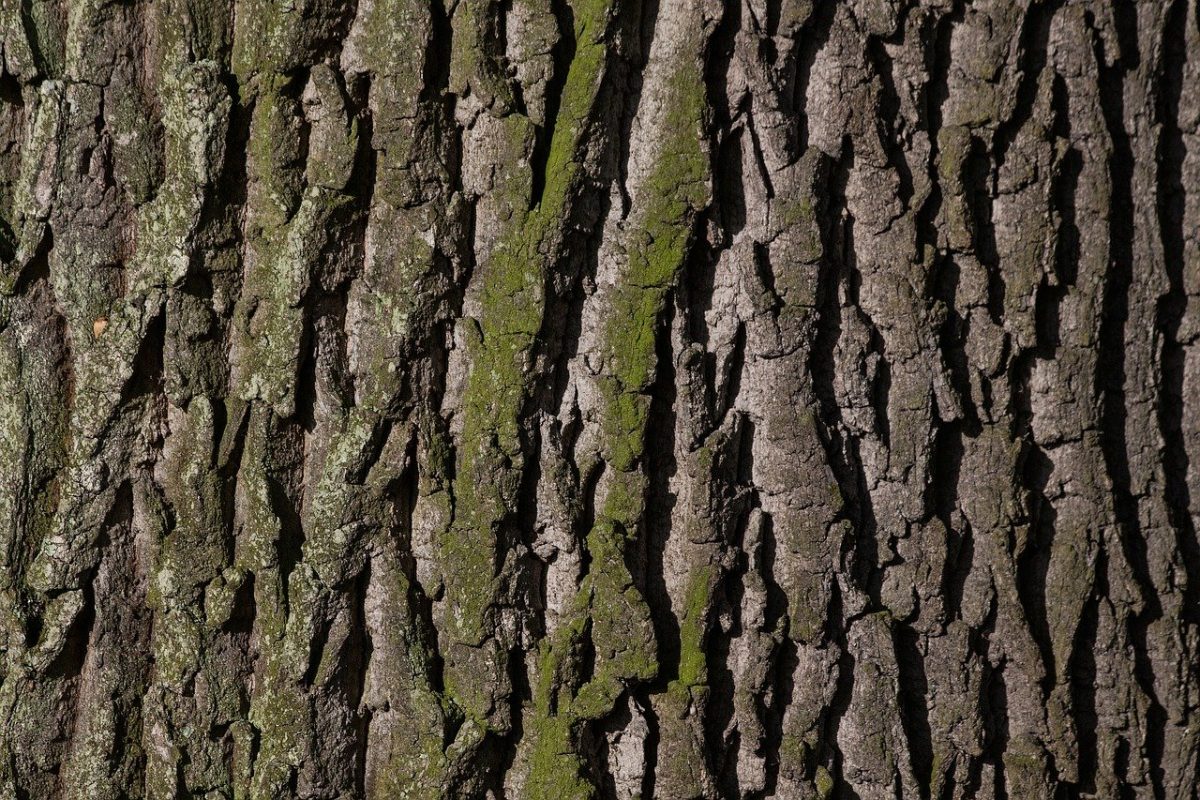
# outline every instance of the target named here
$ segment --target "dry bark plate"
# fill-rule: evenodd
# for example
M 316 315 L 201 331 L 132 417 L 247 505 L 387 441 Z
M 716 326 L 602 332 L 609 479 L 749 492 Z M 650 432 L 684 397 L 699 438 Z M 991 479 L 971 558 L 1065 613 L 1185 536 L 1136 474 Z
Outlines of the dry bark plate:
M 0 800 L 224 798 L 241 800 L 691 798 L 1196 798 L 1200 776 L 1200 0 L 0 0 Z

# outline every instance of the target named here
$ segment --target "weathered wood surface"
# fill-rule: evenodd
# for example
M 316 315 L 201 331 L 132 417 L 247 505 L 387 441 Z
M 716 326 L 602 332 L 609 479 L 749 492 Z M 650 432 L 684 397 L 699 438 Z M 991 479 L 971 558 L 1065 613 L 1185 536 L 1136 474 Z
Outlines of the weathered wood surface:
M 0 798 L 305 798 L 1194 798 L 1198 794 L 1200 557 L 1195 524 L 1200 490 L 1200 72 L 1198 0 L 71 0 L 0 0 Z

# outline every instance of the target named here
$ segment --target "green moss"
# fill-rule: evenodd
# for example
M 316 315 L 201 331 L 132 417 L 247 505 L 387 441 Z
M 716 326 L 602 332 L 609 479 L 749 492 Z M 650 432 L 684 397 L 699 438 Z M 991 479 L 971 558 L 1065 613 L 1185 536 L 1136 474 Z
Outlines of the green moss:
M 815 772 L 814 785 L 818 797 L 824 800 L 833 796 L 836 784 L 834 778 L 824 765 L 818 765 Z
M 690 687 L 701 685 L 707 681 L 705 647 L 707 610 L 710 602 L 712 588 L 715 578 L 715 568 L 709 564 L 692 572 L 679 621 L 680 643 L 679 681 L 683 686 Z
M 533 800 L 586 800 L 597 795 L 595 788 L 583 775 L 583 766 L 571 728 L 573 722 L 569 717 L 541 716 L 535 718 L 532 733 L 534 743 L 529 758 L 529 767 L 523 796 Z
M 586 539 L 592 558 L 592 572 L 586 577 L 574 601 L 571 614 L 550 639 L 542 643 L 534 698 L 535 714 L 528 733 L 533 743 L 526 797 L 593 797 L 596 791 L 583 772 L 575 734 L 582 723 L 606 717 L 629 684 L 652 680 L 658 667 L 648 606 L 635 587 L 624 563 L 625 534 L 611 521 L 600 521 Z M 589 647 L 593 654 L 593 674 L 584 682 L 577 671 L 581 649 Z
M 610 520 L 601 520 L 587 537 L 588 550 L 592 558 L 592 570 L 585 580 L 582 590 L 587 598 L 587 616 L 590 620 L 590 633 L 594 656 L 594 675 L 578 692 L 571 708 L 572 713 L 583 718 L 598 719 L 609 713 L 627 685 L 652 679 L 658 672 L 657 655 L 648 606 L 633 582 L 625 562 L 625 554 L 629 537 Z
M 784 732 L 781 738 L 779 749 L 780 761 L 785 764 L 801 766 L 805 765 L 812 753 L 812 746 L 803 738 L 791 733 Z
M 797 199 L 787 197 L 777 198 L 772 207 L 779 215 L 779 221 L 781 226 L 786 228 L 801 224 L 808 226 L 813 226 L 817 223 L 815 210 L 810 196 L 804 195 Z
M 575 597 L 572 617 L 556 630 L 554 635 L 541 643 L 538 659 L 537 679 L 533 694 L 534 713 L 528 723 L 526 737 L 531 742 L 525 791 L 529 798 L 591 797 L 594 788 L 583 776 L 575 738 L 577 719 L 570 709 L 571 695 L 576 683 L 577 676 L 570 674 L 577 649 L 585 644 L 588 633 L 587 596 L 582 592 Z
M 547 156 L 544 197 L 553 205 L 557 198 L 564 195 L 576 169 L 576 153 L 580 135 L 588 122 L 607 56 L 607 49 L 603 40 L 607 28 L 611 0 L 577 0 L 570 4 L 575 26 L 576 51 L 561 95 L 557 119 Z
M 668 293 L 682 267 L 691 230 L 691 214 L 707 201 L 708 153 L 700 143 L 705 90 L 698 69 L 693 74 L 680 70 L 663 127 L 668 133 L 655 170 L 638 198 L 641 209 L 629 239 L 627 271 L 610 298 L 611 310 L 603 334 L 606 375 L 599 380 L 608 471 L 603 503 L 586 541 L 592 567 L 578 595 L 573 617 L 543 652 L 541 679 L 556 689 L 543 688 L 536 698 L 541 722 L 533 732 L 537 749 L 575 760 L 576 743 L 561 733 L 572 730 L 572 720 L 598 719 L 608 714 L 628 685 L 654 679 L 659 663 L 648 609 L 626 566 L 626 554 L 638 531 L 644 510 L 645 478 L 637 466 L 643 455 L 649 408 L 648 390 L 655 373 L 657 327 Z M 547 193 L 535 215 L 559 212 L 556 202 L 570 179 L 569 163 L 574 157 L 574 138 L 560 138 L 560 131 L 584 125 L 594 87 L 592 81 L 569 81 L 563 95 L 559 124 L 547 158 Z M 708 566 L 693 578 L 681 624 L 680 688 L 698 685 L 704 681 L 704 620 L 714 569 Z M 592 2 L 575 9 L 578 50 L 572 70 L 600 73 L 604 50 L 596 44 L 606 14 L 603 4 Z M 558 696 L 558 690 L 569 690 L 576 645 L 589 639 L 594 653 L 593 675 L 568 698 Z M 556 762 L 559 774 L 569 777 L 565 792 L 590 791 L 564 763 Z
M 793 612 L 794 616 L 791 626 L 790 633 L 795 640 L 804 643 L 810 643 L 818 640 L 822 631 L 823 621 L 807 604 L 799 603 Z
M 593 593 L 589 609 L 594 623 L 593 638 L 597 652 L 596 678 L 580 690 L 574 711 L 591 715 L 608 712 L 628 681 L 648 680 L 658 672 L 652 633 L 640 638 L 627 635 L 629 630 L 651 629 L 646 603 L 634 587 L 624 562 L 629 543 L 636 537 L 644 509 L 645 483 L 637 466 L 643 455 L 650 400 L 644 393 L 652 382 L 656 365 L 656 332 L 667 294 L 682 268 L 691 226 L 690 216 L 707 198 L 708 157 L 699 140 L 705 91 L 699 74 L 681 70 L 674 81 L 671 107 L 667 110 L 664 128 L 670 134 L 662 146 L 656 170 L 643 188 L 645 208 L 632 232 L 626 274 L 610 299 L 613 310 L 603 332 L 607 374 L 597 383 L 603 400 L 602 422 L 611 470 L 601 514 L 587 540 L 593 570 L 589 578 Z M 704 681 L 703 620 L 712 574 L 708 567 L 690 589 L 681 634 L 680 686 L 694 686 Z
M 1045 785 L 1046 779 L 1046 771 L 1044 763 L 1041 758 L 1030 753 L 1024 752 L 1015 752 L 1010 750 L 1004 753 L 1003 762 L 1006 781 L 1010 792 L 1019 793 L 1012 796 L 1036 796 L 1034 793 Z
M 600 383 L 605 399 L 603 419 L 609 458 L 617 470 L 630 471 L 642 457 L 649 404 L 644 394 L 650 388 L 656 369 L 656 337 L 668 290 L 674 285 L 683 266 L 692 226 L 692 215 L 707 202 L 709 169 L 707 150 L 701 143 L 706 99 L 702 76 L 693 63 L 676 71 L 663 126 L 669 137 L 662 143 L 654 171 L 635 200 L 644 209 L 630 231 L 627 272 L 612 294 L 604 334 L 604 353 L 608 378 Z
M 544 192 L 539 205 L 514 217 L 483 267 L 478 340 L 470 347 L 472 368 L 464 391 L 462 441 L 469 443 L 460 453 L 458 490 L 453 528 L 441 538 L 439 559 L 446 573 L 448 598 L 454 609 L 455 635 L 463 641 L 479 641 L 484 636 L 486 615 L 494 599 L 497 527 L 515 510 L 522 464 L 518 425 L 529 391 L 529 359 L 542 325 L 547 259 L 555 247 L 569 193 L 583 171 L 576 157 L 592 107 L 606 57 L 606 48 L 601 37 L 606 24 L 608 3 L 590 0 L 572 5 L 578 44 L 564 84 L 562 106 L 550 145 Z
M 616 526 L 619 533 L 626 539 L 635 537 L 642 516 L 648 482 L 646 475 L 639 470 L 627 471 L 613 469 L 609 474 L 598 523 L 607 521 Z M 616 555 L 622 555 L 624 551 L 623 544 Z
M 927 785 L 932 789 L 942 785 L 942 773 L 945 766 L 945 757 L 943 752 L 939 751 L 935 751 L 931 759 L 930 772 Z

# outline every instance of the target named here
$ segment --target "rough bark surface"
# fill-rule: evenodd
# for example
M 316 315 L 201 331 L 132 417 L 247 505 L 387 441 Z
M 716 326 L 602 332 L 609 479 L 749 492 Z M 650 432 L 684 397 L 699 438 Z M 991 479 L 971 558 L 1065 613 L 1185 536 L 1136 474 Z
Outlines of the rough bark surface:
M 1200 1 L 1185 0 L 0 0 L 0 798 L 305 798 L 1196 798 L 1200 756 Z

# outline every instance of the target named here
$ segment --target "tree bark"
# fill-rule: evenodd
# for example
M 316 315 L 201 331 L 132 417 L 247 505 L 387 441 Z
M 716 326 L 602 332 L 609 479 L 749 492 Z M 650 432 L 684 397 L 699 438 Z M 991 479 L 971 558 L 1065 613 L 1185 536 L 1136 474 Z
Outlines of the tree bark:
M 1164 0 L 0 0 L 0 559 L 0 798 L 305 798 L 1196 798 L 1200 787 L 1200 550 L 1196 528 L 1200 480 L 1200 116 L 1200 1 Z

